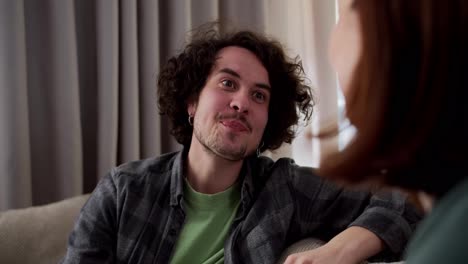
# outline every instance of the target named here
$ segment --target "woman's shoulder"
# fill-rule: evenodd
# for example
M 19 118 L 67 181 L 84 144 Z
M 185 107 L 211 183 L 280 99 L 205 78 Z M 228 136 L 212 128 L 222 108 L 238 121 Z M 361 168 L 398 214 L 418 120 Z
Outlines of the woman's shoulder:
M 408 249 L 408 256 L 407 263 L 425 263 L 429 264 L 434 263 L 465 263 L 468 258 L 468 250 L 465 249 L 468 242 L 468 225 L 466 225 L 466 219 L 468 219 L 468 178 L 463 181 L 450 191 L 436 203 L 433 209 L 419 227 Z

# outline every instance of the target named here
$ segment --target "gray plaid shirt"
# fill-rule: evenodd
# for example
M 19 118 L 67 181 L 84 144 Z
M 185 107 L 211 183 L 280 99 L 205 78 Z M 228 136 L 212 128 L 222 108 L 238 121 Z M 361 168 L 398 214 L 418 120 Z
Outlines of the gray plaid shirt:
M 387 244 L 388 250 L 380 255 L 390 261 L 402 254 L 407 241 L 421 216 L 410 206 L 402 195 L 393 192 L 379 195 L 342 189 L 315 175 L 313 169 L 297 166 L 291 159 L 281 159 L 275 162 L 265 157 L 252 157 L 245 160 L 240 179 L 243 181 L 241 191 L 241 203 L 225 244 L 225 263 L 274 263 L 288 245 L 305 237 L 316 237 L 327 240 L 350 226 L 362 226 L 375 233 Z M 174 246 L 183 227 L 185 218 L 183 193 L 185 152 L 176 152 L 159 157 L 125 164 L 113 170 L 103 178 L 83 208 L 69 239 L 69 245 L 63 263 L 168 263 L 174 251 Z

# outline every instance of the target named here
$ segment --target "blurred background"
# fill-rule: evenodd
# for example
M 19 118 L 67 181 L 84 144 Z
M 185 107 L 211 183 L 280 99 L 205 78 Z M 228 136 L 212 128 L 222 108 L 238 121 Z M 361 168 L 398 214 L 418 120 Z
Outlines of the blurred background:
M 323 142 L 311 136 L 326 125 L 341 124 L 344 104 L 338 89 L 335 75 L 327 61 L 327 44 L 330 31 L 337 18 L 336 3 L 331 0 L 97 0 L 0 0 L 0 210 L 45 204 L 92 191 L 101 177 L 118 164 L 177 150 L 182 147 L 169 135 L 168 121 L 158 115 L 156 96 L 156 82 L 159 69 L 169 57 L 178 53 L 187 41 L 187 32 L 204 23 L 216 20 L 223 21 L 237 28 L 263 32 L 283 43 L 290 57 L 300 56 L 317 99 L 317 104 L 311 125 L 298 127 L 298 137 L 291 145 L 287 144 L 274 153 L 263 153 L 273 158 L 293 157 L 299 165 L 319 167 L 321 157 L 329 151 L 339 149 L 346 141 L 346 134 Z

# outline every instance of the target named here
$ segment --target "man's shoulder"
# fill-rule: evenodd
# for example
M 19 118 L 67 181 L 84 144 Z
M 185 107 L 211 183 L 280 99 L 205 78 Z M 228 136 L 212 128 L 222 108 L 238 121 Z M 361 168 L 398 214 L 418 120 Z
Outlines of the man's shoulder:
M 133 161 L 122 164 L 112 170 L 111 176 L 117 181 L 121 182 L 122 181 L 129 182 L 127 181 L 136 182 L 143 182 L 147 183 L 152 182 L 156 182 L 168 177 L 174 168 L 174 166 L 178 166 L 180 152 L 172 152 L 156 157 L 152 157 L 140 160 Z
M 289 158 L 285 157 L 280 158 L 275 161 L 270 158 L 265 156 L 260 156 L 257 161 L 260 167 L 266 171 L 273 173 L 292 174 L 315 174 L 315 169 L 311 167 L 303 166 L 299 165 L 295 163 L 294 159 Z
M 280 158 L 275 161 L 267 157 L 258 157 L 258 163 L 260 167 L 258 171 L 261 179 L 266 183 L 267 182 L 279 184 L 289 183 L 287 184 L 295 189 L 309 188 L 312 186 L 317 187 L 321 186 L 324 182 L 322 178 L 318 176 L 315 169 L 311 167 L 303 166 L 296 164 L 294 160 L 290 158 Z
M 172 153 L 167 153 L 157 157 L 152 157 L 144 159 L 138 160 L 133 161 L 121 164 L 115 170 L 122 173 L 127 173 L 131 174 L 135 173 L 139 174 L 144 173 L 148 171 L 157 172 L 163 172 L 171 169 L 173 165 L 174 161 L 179 153 L 180 152 L 170 152 Z
M 263 168 L 276 169 L 279 167 L 282 168 L 286 168 L 290 166 L 295 166 L 295 163 L 293 159 L 284 157 L 274 160 L 271 158 L 267 156 L 260 156 L 254 160 L 256 163 Z

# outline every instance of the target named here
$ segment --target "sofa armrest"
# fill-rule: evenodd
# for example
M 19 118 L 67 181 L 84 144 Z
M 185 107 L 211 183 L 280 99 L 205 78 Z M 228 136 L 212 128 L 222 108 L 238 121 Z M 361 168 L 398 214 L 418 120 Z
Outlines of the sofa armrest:
M 0 263 L 57 263 L 64 255 L 66 250 L 68 237 L 81 208 L 90 195 L 83 195 L 46 205 L 5 211 L 0 213 Z

